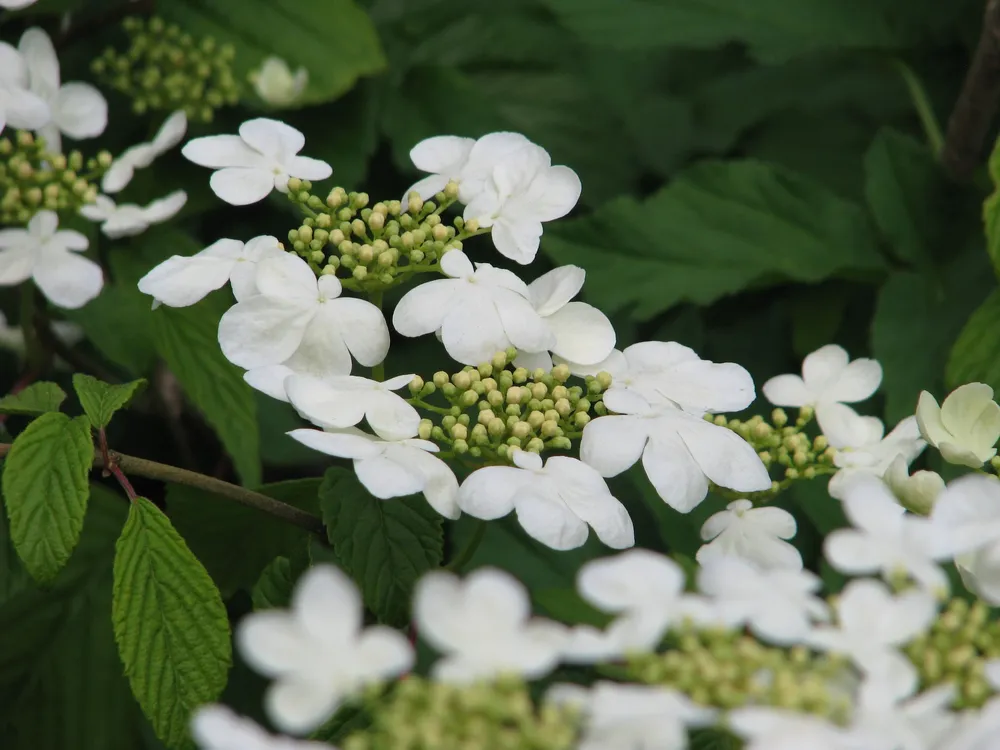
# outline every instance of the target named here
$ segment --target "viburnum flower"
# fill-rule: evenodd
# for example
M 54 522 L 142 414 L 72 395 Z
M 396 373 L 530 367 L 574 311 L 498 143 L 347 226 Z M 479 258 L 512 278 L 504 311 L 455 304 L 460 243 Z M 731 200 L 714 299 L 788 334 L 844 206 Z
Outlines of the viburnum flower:
M 862 747 L 885 748 L 892 750 L 936 750 L 949 740 L 957 728 L 958 716 L 950 707 L 956 696 L 955 684 L 943 684 L 914 696 L 918 683 L 916 670 L 904 672 L 885 672 L 869 675 L 861 685 L 853 718 L 852 727 L 865 733 L 869 739 Z
M 0 132 L 7 124 L 20 129 L 36 129 L 42 127 L 51 120 L 51 111 L 46 101 L 30 90 L 27 66 L 21 54 L 12 46 L 0 41 Z
M 990 386 L 980 383 L 970 383 L 957 388 L 944 401 L 940 408 L 931 394 L 925 391 L 921 392 L 918 402 L 916 416 L 921 434 L 927 442 L 938 449 L 944 459 L 950 463 L 978 468 L 995 456 L 997 452 L 994 446 L 1000 437 L 1000 406 L 993 399 L 994 392 Z
M 610 748 L 642 748 L 646 750 L 685 750 L 688 746 L 688 730 L 709 726 L 714 723 L 717 713 L 715 709 L 697 704 L 679 691 L 667 687 L 616 683 L 607 681 L 599 681 L 588 689 L 573 684 L 555 684 L 546 694 L 546 702 L 574 706 L 583 716 L 583 734 L 575 750 L 606 750 Z
M 860 473 L 883 478 L 895 460 L 902 459 L 905 469 L 926 449 L 926 443 L 921 438 L 916 418 L 911 416 L 901 420 L 891 432 L 883 437 L 884 426 L 878 418 L 843 413 L 840 447 L 834 454 L 834 464 L 841 469 L 831 479 L 829 491 L 834 498 L 841 498 L 844 486 Z
M 305 143 L 303 133 L 280 121 L 264 118 L 257 118 L 243 123 L 239 129 L 239 135 L 223 135 L 207 136 L 191 140 L 181 150 L 185 157 L 198 165 L 215 169 L 210 180 L 211 188 L 219 198 L 233 205 L 248 205 L 262 200 L 274 189 L 287 193 L 287 184 L 290 176 L 308 180 L 323 180 L 332 174 L 331 166 L 319 160 L 297 155 Z
M 450 180 L 459 184 L 470 153 L 476 142 L 475 139 L 452 136 L 435 136 L 419 142 L 410 150 L 410 158 L 418 170 L 433 173 L 411 186 L 405 195 L 415 192 L 424 200 L 428 200 L 438 193 L 443 191 Z
M 801 555 L 794 546 L 783 540 L 790 539 L 795 535 L 797 529 L 794 517 L 785 510 L 775 507 L 754 508 L 751 500 L 741 499 L 729 503 L 726 510 L 715 513 L 701 527 L 701 536 L 707 543 L 698 550 L 697 559 L 701 564 L 714 557 L 731 555 L 743 558 L 763 568 L 783 568 L 802 569 Z
M 536 312 L 545 320 L 555 337 L 551 352 L 560 360 L 573 363 L 572 367 L 591 365 L 605 360 L 614 349 L 617 336 L 610 321 L 601 311 L 586 303 L 570 301 L 581 291 L 585 278 L 585 270 L 576 266 L 562 266 L 552 270 L 528 285 L 529 299 Z M 533 353 L 519 352 L 516 364 L 530 370 L 541 368 L 547 371 L 552 369 L 553 362 L 547 351 Z
M 138 235 L 147 230 L 152 225 L 167 221 L 175 216 L 183 207 L 188 199 L 184 190 L 177 190 L 160 199 L 155 200 L 144 207 L 133 204 L 116 205 L 115 201 L 106 195 L 98 195 L 95 203 L 82 206 L 79 213 L 89 220 L 102 223 L 101 230 L 108 237 L 112 239 Z
M 192 714 L 191 725 L 192 736 L 202 750 L 334 750 L 331 746 L 318 742 L 294 740 L 288 737 L 271 735 L 252 720 L 238 715 L 225 706 L 211 704 L 200 707 Z
M 363 627 L 364 608 L 356 587 L 346 575 L 332 565 L 318 565 L 307 571 L 296 585 L 289 610 L 272 609 L 249 614 L 241 622 L 235 634 L 243 659 L 255 670 L 276 680 L 266 692 L 265 705 L 269 717 L 280 730 L 296 734 L 304 734 L 319 726 L 331 716 L 344 699 L 354 695 L 365 686 L 406 671 L 413 663 L 413 652 L 406 638 L 399 632 L 384 626 Z
M 596 470 L 574 458 L 553 455 L 544 465 L 540 455 L 517 449 L 513 454 L 514 466 L 490 466 L 473 471 L 462 484 L 459 494 L 459 505 L 463 511 L 477 518 L 492 520 L 515 511 L 520 524 L 530 536 L 554 549 L 565 550 L 582 546 L 588 537 L 588 526 L 594 529 L 599 539 L 608 546 L 620 549 L 634 545 L 634 532 L 632 522 L 625 508 L 611 493 L 604 480 Z
M 106 193 L 112 194 L 120 191 L 129 184 L 134 175 L 135 170 L 150 166 L 154 160 L 167 151 L 175 147 L 184 137 L 187 127 L 187 118 L 184 110 L 178 110 L 168 116 L 150 142 L 143 142 L 130 147 L 123 152 L 121 156 L 114 160 L 102 178 L 102 190 Z
M 416 434 L 402 438 L 371 435 L 353 427 L 334 430 L 297 429 L 287 433 L 290 437 L 312 449 L 334 456 L 353 460 L 354 470 L 359 480 L 373 496 L 382 500 L 422 493 L 430 506 L 446 518 L 455 519 L 461 514 L 457 500 L 459 485 L 450 467 L 434 455 L 439 449 L 435 443 L 416 438 Z
M 822 718 L 785 709 L 762 706 L 749 706 L 729 711 L 726 716 L 726 727 L 745 740 L 744 750 L 862 750 L 884 750 L 882 747 L 863 744 L 868 738 L 856 730 L 842 728 Z
M 99 294 L 103 286 L 103 273 L 98 263 L 77 254 L 87 249 L 89 242 L 84 235 L 74 230 L 58 230 L 58 216 L 54 211 L 40 210 L 32 217 L 26 229 L 0 229 L 0 287 L 19 284 L 31 278 L 50 302 L 60 307 L 71 309 L 80 308 Z
M 558 663 L 561 648 L 566 638 L 566 628 L 551 621 L 531 618 L 529 596 L 523 585 L 507 573 L 493 568 L 480 568 L 462 580 L 445 571 L 433 571 L 421 578 L 415 588 L 413 612 L 418 634 L 444 656 L 434 666 L 432 672 L 435 679 L 450 682 L 471 682 L 509 674 L 532 679 L 544 676 Z
M 834 530 L 826 539 L 824 547 L 825 556 L 834 568 L 848 575 L 861 575 L 879 573 L 889 581 L 900 575 L 907 575 L 935 595 L 946 593 L 949 589 L 947 576 L 936 563 L 954 554 L 940 539 L 930 520 L 907 513 L 896 501 L 884 483 L 873 477 L 860 477 L 847 486 L 842 502 L 845 513 L 854 528 Z
M 795 407 L 810 406 L 814 408 L 818 425 L 833 447 L 841 447 L 844 424 L 855 412 L 845 404 L 863 401 L 874 395 L 882 380 L 882 366 L 874 359 L 857 359 L 850 363 L 848 353 L 839 345 L 829 344 L 804 357 L 801 376 L 789 374 L 776 376 L 765 383 L 762 388 L 765 396 L 773 405 Z
M 219 327 L 219 343 L 224 354 L 234 364 L 248 369 L 283 364 L 293 371 L 319 376 L 351 374 L 353 356 L 360 364 L 370 367 L 383 361 L 388 351 L 389 332 L 381 311 L 366 300 L 340 297 L 343 288 L 336 276 L 324 275 L 318 279 L 305 261 L 295 255 L 284 253 L 262 257 L 257 264 L 255 283 L 258 294 L 240 300 L 222 316 Z
M 29 86 L 30 90 L 49 105 L 51 121 L 37 129 L 38 133 L 45 140 L 47 151 L 58 153 L 62 151 L 61 134 L 77 140 L 96 137 L 103 133 L 107 125 L 107 103 L 100 91 L 90 84 L 80 82 L 61 84 L 59 60 L 48 34 L 40 28 L 34 27 L 25 31 L 20 38 L 18 49 L 27 67 Z
M 729 556 L 712 557 L 704 562 L 698 573 L 698 586 L 703 593 L 710 597 L 720 617 L 732 627 L 746 624 L 755 635 L 779 645 L 790 645 L 802 642 L 809 632 L 813 621 L 826 621 L 829 616 L 827 605 L 814 594 L 822 587 L 820 579 L 809 571 L 786 568 L 763 570 L 740 558 Z
M 421 417 L 416 409 L 393 391 L 405 387 L 413 378 L 412 374 L 398 376 L 382 382 L 355 376 L 336 376 L 320 379 L 308 375 L 292 374 L 285 381 L 284 386 L 288 400 L 300 415 L 320 427 L 335 429 L 355 426 L 364 419 L 385 439 L 407 439 L 417 434 Z
M 250 73 L 250 80 L 258 96 L 267 104 L 274 107 L 280 107 L 287 106 L 295 102 L 301 95 L 307 86 L 309 77 L 308 70 L 301 66 L 293 74 L 287 62 L 282 58 L 273 55 L 267 57 L 262 63 L 260 68 Z
M 934 471 L 920 470 L 910 475 L 905 457 L 901 455 L 896 457 L 883 475 L 883 480 L 893 493 L 902 506 L 914 512 L 926 515 L 930 513 L 937 499 L 946 487 L 942 477 Z
M 992 604 L 1000 604 L 1000 481 L 993 477 L 971 474 L 952 481 L 938 498 L 931 513 L 931 522 L 939 544 L 955 555 L 955 563 L 967 588 Z
M 463 364 L 475 365 L 490 359 L 494 353 L 513 346 L 526 351 L 537 352 L 550 350 L 555 343 L 555 337 L 547 324 L 531 305 L 527 286 L 511 272 L 483 263 L 473 264 L 463 252 L 452 249 L 441 258 L 441 270 L 451 278 L 434 280 L 420 285 L 409 291 L 396 306 L 393 316 L 393 326 L 403 336 L 414 337 L 438 331 L 449 355 Z

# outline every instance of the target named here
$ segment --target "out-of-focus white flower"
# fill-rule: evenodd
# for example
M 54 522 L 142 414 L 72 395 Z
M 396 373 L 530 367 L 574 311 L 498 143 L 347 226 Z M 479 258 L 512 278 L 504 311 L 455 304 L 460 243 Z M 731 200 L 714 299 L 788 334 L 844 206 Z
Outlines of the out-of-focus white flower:
M 356 586 L 338 568 L 319 564 L 306 572 L 296 586 L 289 610 L 269 610 L 251 613 L 241 621 L 236 634 L 241 653 L 249 665 L 261 674 L 276 679 L 265 695 L 265 707 L 270 718 L 280 730 L 296 734 L 307 733 L 329 718 L 344 699 L 355 694 L 366 685 L 394 676 L 409 669 L 413 661 L 412 650 L 404 635 L 390 628 L 381 626 L 363 627 L 363 606 Z
M 0 310 L 0 348 L 6 349 L 22 356 L 25 351 L 25 342 L 23 330 L 20 326 L 10 325 L 5 315 Z M 65 344 L 70 347 L 74 346 L 84 338 L 84 330 L 76 324 L 66 321 L 52 321 L 51 326 L 52 333 Z
M 576 746 L 577 750 L 607 750 L 611 748 L 642 748 L 646 750 L 685 750 L 688 746 L 688 729 L 710 726 L 716 720 L 716 710 L 695 703 L 678 691 L 666 687 L 615 683 L 599 680 L 589 690 L 576 685 L 566 684 L 555 684 L 546 695 L 547 702 L 571 706 L 580 711 L 583 717 L 583 736 Z
M 287 399 L 301 416 L 322 428 L 338 429 L 355 426 L 364 419 L 385 439 L 405 439 L 416 435 L 421 417 L 416 409 L 393 391 L 405 387 L 413 378 L 412 374 L 398 376 L 381 382 L 355 376 L 332 376 L 323 380 L 307 375 L 292 374 L 284 383 Z
M 585 270 L 576 266 L 561 266 L 543 275 L 527 286 L 531 304 L 548 325 L 556 339 L 551 351 L 559 360 L 573 362 L 575 367 L 591 365 L 605 360 L 614 349 L 616 335 L 610 320 L 600 311 L 587 303 L 571 301 L 582 288 L 585 278 Z M 533 353 L 519 352 L 516 364 L 530 370 L 541 368 L 547 371 L 552 368 L 553 363 L 548 351 Z
M 167 221 L 175 216 L 186 203 L 187 195 L 185 191 L 179 190 L 153 201 L 144 207 L 133 204 L 116 205 L 115 201 L 106 195 L 99 195 L 94 204 L 83 205 L 80 210 L 81 215 L 89 220 L 102 223 L 101 229 L 104 234 L 112 239 L 138 235 L 145 231 L 152 225 Z
M 905 456 L 900 455 L 895 458 L 883 475 L 883 480 L 901 504 L 911 511 L 925 515 L 930 513 L 937 499 L 946 487 L 942 477 L 935 472 L 921 469 L 910 476 Z
M 463 511 L 477 518 L 492 520 L 516 511 L 518 521 L 529 535 L 553 549 L 566 550 L 581 546 L 588 538 L 588 526 L 592 528 L 603 543 L 618 549 L 632 546 L 635 542 L 632 522 L 625 508 L 611 493 L 605 481 L 595 469 L 574 458 L 553 455 L 544 465 L 539 455 L 518 449 L 513 455 L 514 467 L 496 466 L 481 468 L 471 473 L 462 484 L 459 494 L 459 505 Z
M 139 290 L 154 297 L 154 307 L 162 303 L 170 307 L 186 307 L 198 302 L 211 292 L 230 282 L 237 301 L 243 301 L 257 293 L 256 280 L 257 265 L 263 258 L 285 254 L 276 238 L 269 236 L 259 236 L 245 243 L 231 239 L 221 239 L 193 256 L 172 256 L 149 271 L 138 283 Z
M 27 64 L 21 54 L 12 46 L 0 41 L 0 132 L 8 124 L 15 128 L 26 129 L 36 129 L 42 127 L 51 120 L 51 111 L 46 101 L 30 90 Z
M 557 663 L 567 635 L 564 627 L 551 621 L 531 618 L 529 597 L 522 584 L 505 572 L 485 567 L 467 576 L 464 581 L 445 571 L 432 571 L 418 581 L 415 591 L 413 610 L 418 633 L 444 656 L 433 666 L 434 679 L 452 682 L 467 682 L 490 678 L 505 674 L 516 674 L 531 679 L 546 675 Z
M 25 8 L 35 3 L 38 0 L 0 0 L 0 7 L 9 10 L 17 10 Z
M 860 475 L 869 475 L 881 478 L 885 476 L 893 462 L 902 459 L 904 474 L 908 465 L 917 458 L 926 446 L 920 435 L 915 417 L 908 417 L 900 421 L 890 434 L 883 437 L 884 426 L 880 420 L 874 417 L 862 416 L 844 411 L 841 415 L 840 430 L 841 435 L 839 448 L 834 455 L 834 464 L 841 469 L 831 478 L 829 490 L 833 497 L 841 499 L 847 484 Z
M 211 188 L 219 198 L 233 205 L 248 205 L 264 199 L 274 189 L 287 193 L 288 178 L 294 177 L 307 180 L 323 180 L 333 173 L 329 165 L 319 160 L 298 155 L 305 142 L 303 133 L 280 121 L 264 118 L 257 118 L 243 123 L 239 129 L 239 135 L 223 135 L 207 136 L 190 140 L 182 149 L 183 155 L 192 162 L 215 170 L 210 179 Z
M 936 750 L 954 734 L 958 724 L 958 715 L 950 709 L 956 694 L 955 684 L 944 684 L 914 696 L 918 683 L 916 672 L 912 668 L 908 671 L 871 673 L 861 685 L 853 718 L 852 727 L 864 732 L 870 739 L 864 747 L 883 748 L 894 750 Z
M 763 568 L 788 568 L 799 569 L 803 566 L 801 556 L 796 548 L 784 540 L 791 539 L 795 534 L 797 529 L 794 517 L 785 510 L 775 507 L 754 508 L 751 500 L 741 499 L 729 503 L 726 510 L 715 513 L 701 527 L 701 536 L 707 543 L 698 550 L 697 559 L 701 564 L 713 557 L 731 555 L 743 558 Z
M 1000 604 L 1000 481 L 990 476 L 971 474 L 952 481 L 939 496 L 931 513 L 931 521 L 938 543 L 954 555 L 956 564 L 965 586 L 991 604 Z
M 801 376 L 790 374 L 775 376 L 761 387 L 765 396 L 773 405 L 794 407 L 813 406 L 819 428 L 835 448 L 844 445 L 845 424 L 855 412 L 845 404 L 863 401 L 873 395 L 881 383 L 883 369 L 877 361 L 870 359 L 858 359 L 851 362 L 847 353 L 841 346 L 829 344 L 804 357 Z
M 703 563 L 698 575 L 699 589 L 712 599 L 717 612 L 730 626 L 747 625 L 757 636 L 780 645 L 789 645 L 801 642 L 810 633 L 812 621 L 825 621 L 829 615 L 827 605 L 815 595 L 821 585 L 820 579 L 809 571 L 786 568 L 763 570 L 740 558 L 729 556 L 709 558 Z
M 323 431 L 310 429 L 298 429 L 287 433 L 290 437 L 312 449 L 334 456 L 353 460 L 354 470 L 359 480 L 375 498 L 386 499 L 423 493 L 429 505 L 444 517 L 455 519 L 461 514 L 457 500 L 459 488 L 458 482 L 449 466 L 433 454 L 439 450 L 437 444 L 413 436 L 388 438 L 380 435 L 374 436 L 352 427 Z
M 89 242 L 84 235 L 74 230 L 58 230 L 58 215 L 54 212 L 42 209 L 32 217 L 26 229 L 0 229 L 0 286 L 17 285 L 31 277 L 49 301 L 60 307 L 71 309 L 80 308 L 99 294 L 103 286 L 103 272 L 97 263 L 78 254 L 87 249 Z
M 191 730 L 193 738 L 202 750 L 334 750 L 330 745 L 317 742 L 295 740 L 287 737 L 271 735 L 252 720 L 238 715 L 225 706 L 211 704 L 204 706 L 196 710 L 191 719 Z
M 187 118 L 184 110 L 177 110 L 167 117 L 155 135 L 152 141 L 139 143 L 126 149 L 118 158 L 114 160 L 102 178 L 102 191 L 111 194 L 119 192 L 126 187 L 133 177 L 135 170 L 150 166 L 154 160 L 167 151 L 175 147 L 184 137 L 187 127 Z
M 389 332 L 381 311 L 366 300 L 341 297 L 342 287 L 336 276 L 324 275 L 318 279 L 305 261 L 295 255 L 284 253 L 262 256 L 257 264 L 255 279 L 257 294 L 242 299 L 224 314 L 220 322 L 218 337 L 222 351 L 232 363 L 248 369 L 283 364 L 293 372 L 309 374 L 319 377 L 351 374 L 353 356 L 362 365 L 370 367 L 383 361 L 388 351 Z
M 451 278 L 434 280 L 413 288 L 400 301 L 393 314 L 393 326 L 401 335 L 413 337 L 438 331 L 449 355 L 463 364 L 475 365 L 491 359 L 494 354 L 511 346 L 531 352 L 548 351 L 555 343 L 555 337 L 547 324 L 531 305 L 527 286 L 511 272 L 482 263 L 473 264 L 463 252 L 452 249 L 441 258 L 441 269 Z
M 298 100 L 308 84 L 309 75 L 307 69 L 301 66 L 293 74 L 287 62 L 282 58 L 275 56 L 269 56 L 262 62 L 261 67 L 250 74 L 250 80 L 258 96 L 267 104 L 276 107 L 288 106 Z
M 970 383 L 957 388 L 944 401 L 940 407 L 932 395 L 925 391 L 921 392 L 918 402 L 916 415 L 920 431 L 925 440 L 939 450 L 943 458 L 950 463 L 978 468 L 996 455 L 995 445 L 1000 436 L 1000 406 L 993 399 L 993 388 L 981 383 Z
M 885 750 L 877 746 L 866 746 L 863 742 L 866 738 L 856 730 L 844 729 L 820 717 L 794 712 L 787 709 L 758 706 L 733 709 L 727 714 L 726 721 L 728 728 L 746 741 L 745 750 L 862 750 Z
M 48 34 L 40 28 L 34 27 L 23 32 L 17 48 L 26 63 L 30 90 L 47 103 L 50 109 L 51 121 L 37 129 L 38 133 L 45 140 L 48 151 L 58 153 L 62 151 L 61 134 L 77 140 L 96 137 L 103 133 L 107 125 L 107 103 L 100 91 L 90 84 L 80 82 L 61 84 L 59 60 Z
M 860 477 L 847 485 L 842 502 L 845 512 L 854 529 L 836 529 L 826 539 L 824 547 L 825 556 L 833 567 L 849 576 L 879 573 L 889 580 L 901 574 L 907 575 L 935 595 L 945 595 L 949 589 L 947 576 L 937 563 L 953 554 L 939 539 L 930 520 L 907 513 L 897 502 L 885 484 L 874 477 Z

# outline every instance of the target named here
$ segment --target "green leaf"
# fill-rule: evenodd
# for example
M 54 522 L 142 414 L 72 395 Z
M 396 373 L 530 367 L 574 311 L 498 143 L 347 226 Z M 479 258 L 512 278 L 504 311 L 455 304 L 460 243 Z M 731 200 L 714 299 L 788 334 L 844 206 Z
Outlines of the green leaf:
M 310 533 L 255 509 L 204 491 L 181 485 L 168 485 L 166 507 L 172 522 L 192 551 L 208 571 L 226 599 L 240 589 L 250 591 L 257 582 L 266 566 L 277 556 L 293 557 L 297 550 L 304 550 Z M 261 493 L 311 512 L 319 513 L 318 492 L 321 480 L 316 477 L 265 485 L 256 489 Z
M 172 748 L 189 747 L 188 723 L 193 709 L 217 699 L 225 687 L 232 658 L 228 617 L 217 587 L 164 514 L 145 498 L 139 498 L 130 506 L 128 519 L 116 545 L 112 614 L 115 639 L 133 692 L 159 738 Z
M 779 168 L 754 161 L 706 162 L 685 171 L 669 185 L 641 203 L 626 197 L 610 202 L 589 217 L 552 226 L 544 235 L 542 248 L 558 262 L 579 264 L 602 283 L 588 286 L 588 300 L 608 314 L 629 308 L 634 319 L 646 320 L 685 300 L 704 305 L 751 286 L 771 285 L 786 280 L 815 282 L 843 272 L 871 274 L 883 268 L 872 229 L 860 208 L 815 183 Z
M 51 382 L 37 382 L 28 386 L 19 392 L 0 398 L 0 414 L 28 415 L 33 416 L 49 412 L 57 411 L 66 396 L 65 392 L 56 384 Z
M 68 560 L 80 537 L 89 496 L 88 476 L 92 466 L 94 451 L 89 422 L 86 417 L 70 418 L 62 413 L 48 413 L 34 420 L 15 440 L 6 459 L 2 485 L 9 518 L 11 539 L 28 572 L 39 582 L 51 581 Z
M 597 609 L 583 599 L 575 589 L 569 588 L 546 588 L 534 592 L 532 599 L 540 607 L 551 617 L 561 622 L 572 624 L 586 624 L 601 628 L 606 627 L 612 619 L 611 616 Z
M 924 389 L 941 398 L 945 387 L 945 369 L 953 346 L 968 318 L 996 285 L 989 269 L 989 262 L 979 245 L 967 251 L 935 273 L 898 272 L 893 274 L 879 292 L 871 329 L 871 352 L 883 367 L 883 382 L 881 388 L 885 395 L 885 420 L 891 425 L 914 412 L 919 394 Z M 988 347 L 996 334 L 991 332 L 982 342 L 969 341 L 972 347 Z
M 1000 276 L 1000 140 L 999 138 L 990 156 L 988 164 L 990 176 L 995 189 L 983 204 L 983 217 L 987 247 L 987 251 L 993 263 L 994 270 Z
M 251 593 L 254 610 L 288 607 L 297 576 L 300 571 L 296 571 L 292 562 L 288 557 L 280 556 L 269 563 L 260 576 Z
M 78 373 L 73 375 L 74 388 L 88 418 L 95 429 L 101 429 L 109 424 L 114 413 L 126 406 L 135 395 L 145 388 L 147 381 L 143 379 L 135 380 L 128 383 L 112 385 L 86 374 Z
M 284 59 L 294 71 L 301 66 L 309 72 L 308 85 L 297 105 L 314 104 L 332 100 L 350 90 L 359 78 L 381 72 L 386 64 L 377 33 L 366 13 L 352 0 L 174 0 L 159 9 L 160 15 L 193 35 L 211 35 L 219 44 L 232 44 L 236 52 L 233 65 L 237 80 L 246 81 L 251 71 L 258 68 L 266 57 L 274 55 Z
M 187 395 L 216 431 L 244 484 L 253 485 L 261 483 L 261 472 L 256 405 L 253 391 L 243 379 L 241 370 L 226 360 L 219 347 L 217 333 L 219 318 L 218 306 L 210 299 L 186 308 L 160 307 L 153 316 L 153 334 L 157 351 L 177 378 Z
M 383 621 L 398 626 L 408 621 L 409 604 L 414 583 L 422 574 L 440 564 L 443 557 L 443 535 L 441 518 L 421 496 L 380 500 L 370 496 L 352 472 L 332 467 L 327 472 L 319 491 L 322 513 L 336 556 L 361 589 L 366 605 Z
M 956 340 L 947 364 L 946 375 L 946 384 L 949 390 L 970 382 L 982 382 L 1000 392 L 1000 338 L 996 335 L 1000 327 L 1000 290 L 994 290 L 978 308 L 973 312 Z

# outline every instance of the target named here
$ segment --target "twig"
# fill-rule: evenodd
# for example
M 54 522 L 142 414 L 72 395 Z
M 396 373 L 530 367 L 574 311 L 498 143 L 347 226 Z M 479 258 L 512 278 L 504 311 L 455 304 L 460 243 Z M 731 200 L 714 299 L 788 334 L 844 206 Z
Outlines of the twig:
M 952 178 L 959 181 L 968 181 L 981 161 L 983 146 L 1000 102 L 1000 0 L 989 0 L 985 8 L 983 24 L 976 50 L 961 91 L 950 118 L 941 157 L 943 166 Z
M 127 474 L 165 482 L 186 485 L 228 498 L 247 506 L 260 510 L 319 536 L 325 541 L 327 536 L 321 519 L 303 510 L 260 493 L 217 479 L 176 467 L 111 451 L 107 451 L 112 464 Z M 94 467 L 100 469 L 109 468 L 102 455 L 95 455 Z M 11 443 L 0 443 L 0 459 L 10 451 Z
M 98 440 L 101 460 L 104 466 L 104 475 L 113 475 L 126 494 L 130 502 L 134 503 L 138 496 L 130 481 L 117 464 L 114 456 L 109 449 L 105 430 L 103 427 L 98 430 Z

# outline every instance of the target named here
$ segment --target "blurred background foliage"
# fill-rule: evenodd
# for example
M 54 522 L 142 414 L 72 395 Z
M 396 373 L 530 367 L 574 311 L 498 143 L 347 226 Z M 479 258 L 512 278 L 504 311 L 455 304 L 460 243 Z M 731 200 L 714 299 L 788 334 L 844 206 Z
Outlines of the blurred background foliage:
M 239 107 L 220 110 L 213 123 L 192 125 L 188 137 L 234 131 L 246 118 L 263 115 L 285 120 L 306 133 L 306 154 L 332 163 L 335 184 L 392 200 L 417 178 L 407 153 L 418 140 L 441 133 L 475 137 L 494 130 L 519 130 L 581 174 L 582 202 L 571 217 L 546 226 L 539 261 L 517 271 L 530 280 L 555 264 L 578 264 L 589 272 L 583 297 L 612 316 L 621 346 L 647 339 L 678 340 L 714 361 L 736 361 L 749 369 L 758 385 L 772 375 L 798 370 L 802 356 L 831 341 L 883 363 L 885 380 L 869 410 L 891 425 L 914 410 L 917 394 L 979 379 L 1000 389 L 1000 300 L 980 216 L 990 186 L 985 166 L 968 185 L 951 181 L 939 165 L 932 121 L 947 122 L 982 26 L 983 0 L 386 0 L 162 0 L 121 5 L 111 0 L 41 0 L 34 7 L 2 18 L 3 39 L 13 42 L 25 26 L 41 22 L 57 40 L 66 80 L 88 78 L 89 63 L 108 46 L 124 47 L 124 12 L 155 13 L 190 33 L 234 45 L 236 73 L 243 78 L 272 53 L 310 71 L 301 107 L 269 111 L 246 84 Z M 123 451 L 253 485 L 299 479 L 267 490 L 315 511 L 324 460 L 283 436 L 299 422 L 286 406 L 251 391 L 217 349 L 215 327 L 228 302 L 221 292 L 190 309 L 153 311 L 134 282 L 169 254 L 190 254 L 221 237 L 283 236 L 300 223 L 292 206 L 279 194 L 253 209 L 227 207 L 208 190 L 208 174 L 172 152 L 139 174 L 121 197 L 140 204 L 180 187 L 190 196 L 178 222 L 129 241 L 112 243 L 88 230 L 111 281 L 97 301 L 65 317 L 83 326 L 87 340 L 72 348 L 72 366 L 117 381 L 146 376 L 153 387 L 110 428 L 110 443 Z M 128 693 L 107 624 L 109 559 L 125 508 L 107 492 L 96 492 L 80 548 L 51 591 L 34 589 L 7 543 L 0 555 L 0 744 L 5 748 L 104 750 L 158 746 Z M 234 618 L 249 609 L 256 580 L 279 554 L 299 565 L 307 553 L 306 537 L 252 511 L 180 488 L 138 481 L 137 485 L 166 511 L 227 596 Z M 492 523 L 471 565 L 500 564 L 527 583 L 541 610 L 557 618 L 586 616 L 570 587 L 581 561 L 606 552 L 596 540 L 569 554 L 544 549 L 505 521 Z M 637 543 L 693 558 L 701 522 L 725 502 L 715 497 L 684 517 L 661 502 L 639 469 L 610 481 L 636 522 Z M 818 536 L 843 522 L 838 509 L 815 482 L 783 495 L 779 503 L 797 516 L 806 564 L 818 564 Z M 127 99 L 108 90 L 109 129 L 94 145 L 116 153 L 156 132 L 163 114 L 133 116 Z M 392 341 L 388 373 L 454 369 L 434 338 Z M 237 664 L 225 701 L 259 718 L 261 682 Z M 0 395 L 24 375 L 17 355 L 0 353 Z M 464 519 L 445 531 L 446 560 L 473 531 Z M 17 321 L 17 294 L 1 290 L 0 309 Z M 478 260 L 500 261 L 484 239 L 468 248 Z

